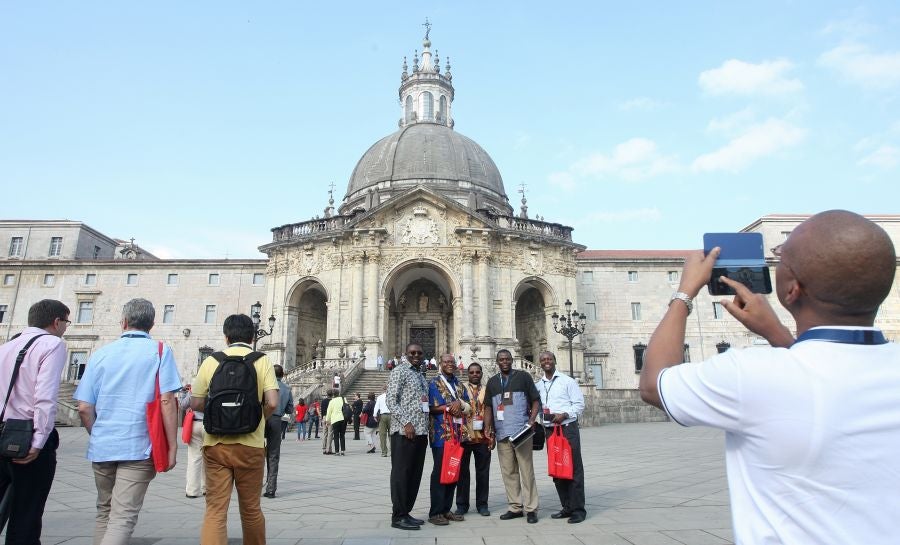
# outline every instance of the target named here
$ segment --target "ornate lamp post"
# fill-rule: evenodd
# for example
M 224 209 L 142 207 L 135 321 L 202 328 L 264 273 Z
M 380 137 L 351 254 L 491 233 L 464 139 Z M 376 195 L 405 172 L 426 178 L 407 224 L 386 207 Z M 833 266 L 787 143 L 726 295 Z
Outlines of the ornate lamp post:
M 563 335 L 568 339 L 569 347 L 569 366 L 570 376 L 574 379 L 573 360 L 573 339 L 585 331 L 586 317 L 584 314 L 579 314 L 577 310 L 573 310 L 571 301 L 567 299 L 565 303 L 566 314 L 562 316 L 555 312 L 551 315 L 553 322 L 553 327 L 554 331 Z
M 273 313 L 268 319 L 268 323 L 269 327 L 268 331 L 260 328 L 261 319 L 260 314 L 262 307 L 261 303 L 258 301 L 253 305 L 251 307 L 251 318 L 255 329 L 253 346 L 254 352 L 257 347 L 257 342 L 259 339 L 272 334 L 276 320 Z

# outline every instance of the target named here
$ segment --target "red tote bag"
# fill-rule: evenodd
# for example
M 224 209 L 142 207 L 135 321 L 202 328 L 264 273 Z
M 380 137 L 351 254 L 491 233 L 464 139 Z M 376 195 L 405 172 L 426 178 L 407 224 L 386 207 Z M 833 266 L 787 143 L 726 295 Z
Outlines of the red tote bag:
M 151 444 L 151 457 L 157 472 L 163 472 L 168 470 L 168 451 L 169 447 L 167 439 L 161 410 L 159 376 L 159 367 L 155 379 L 155 391 L 153 400 L 147 403 L 146 410 L 147 425 Z M 160 365 L 163 349 L 163 344 L 159 341 L 158 348 L 159 361 Z
M 463 448 L 459 441 L 458 434 L 454 432 L 451 426 L 451 438 L 444 440 L 443 454 L 440 478 L 440 483 L 445 485 L 457 483 L 459 479 L 461 466 L 461 460 L 463 453 Z M 450 415 L 445 413 L 444 417 L 445 419 Z
M 564 480 L 572 480 L 574 471 L 571 446 L 568 440 L 564 435 L 562 431 L 562 426 L 556 425 L 551 436 L 547 439 L 548 461 L 548 472 L 551 477 Z
M 188 409 L 185 414 L 183 421 L 182 429 L 182 433 L 181 437 L 184 444 L 189 445 L 192 437 L 192 429 L 194 418 L 194 413 L 192 410 Z

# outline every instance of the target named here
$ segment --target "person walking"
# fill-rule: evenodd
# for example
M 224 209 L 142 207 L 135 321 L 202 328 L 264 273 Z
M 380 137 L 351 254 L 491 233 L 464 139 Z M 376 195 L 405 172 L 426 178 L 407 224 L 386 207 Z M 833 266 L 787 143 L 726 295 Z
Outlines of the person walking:
M 354 440 L 360 440 L 360 435 L 361 415 L 364 404 L 361 398 L 361 394 L 357 392 L 352 405 L 354 435 Z
M 172 350 L 161 342 L 153 340 L 149 333 L 155 322 L 155 309 L 149 301 L 139 298 L 128 301 L 124 306 L 121 324 L 123 332 L 119 339 L 95 351 L 89 360 L 74 397 L 78 402 L 79 416 L 89 437 L 87 457 L 91 462 L 97 491 L 97 507 L 94 543 L 98 545 L 126 545 L 131 538 L 149 485 L 157 473 L 150 455 L 151 447 L 146 415 L 146 404 L 154 399 L 158 380 L 162 418 L 168 443 L 168 471 L 176 466 L 178 409 L 175 394 L 182 386 Z
M 315 427 L 315 439 L 319 439 L 319 432 L 320 418 L 321 414 L 319 401 L 315 401 L 309 406 L 306 438 L 307 440 L 311 439 L 313 434 L 313 427 Z
M 333 432 L 327 416 L 329 407 L 333 394 L 332 388 L 325 391 L 325 396 L 320 402 L 320 417 L 322 424 L 322 445 L 323 455 L 332 455 L 332 434 Z
M 369 393 L 368 400 L 363 409 L 362 413 L 365 417 L 364 431 L 365 433 L 367 449 L 366 453 L 375 453 L 376 449 L 376 440 L 375 438 L 378 426 L 375 415 L 376 397 L 374 393 Z
M 275 410 L 266 420 L 265 441 L 267 474 L 263 496 L 269 498 L 275 498 L 277 487 L 277 481 L 280 459 L 280 453 L 283 434 L 282 424 L 284 416 L 293 414 L 293 397 L 290 389 L 282 380 L 284 373 L 283 367 L 276 363 L 273 367 L 279 391 L 279 400 Z
M 337 392 L 334 392 L 328 406 L 326 417 L 326 424 L 330 425 L 331 433 L 333 437 L 334 449 L 334 454 L 338 456 L 345 456 L 346 447 L 345 444 L 345 437 L 347 421 L 344 411 L 344 406 L 347 402 L 343 396 L 337 396 Z
M 203 459 L 203 445 L 205 433 L 203 426 L 203 412 L 193 411 L 193 416 L 190 435 L 190 440 L 187 446 L 187 462 L 185 496 L 192 499 L 197 498 L 206 494 L 205 470 Z M 187 393 L 180 402 L 181 409 L 190 410 L 191 398 L 190 392 L 192 385 L 186 385 Z
M 9 520 L 6 535 L 6 544 L 40 544 L 44 508 L 55 476 L 59 438 L 54 426 L 61 374 L 66 362 L 66 346 L 62 338 L 69 324 L 69 308 L 60 301 L 45 299 L 33 304 L 28 310 L 28 327 L 21 333 L 0 347 L 0 377 L 14 379 L 16 384 L 0 384 L 0 395 L 4 395 L 4 403 L 0 418 L 5 422 L 9 419 L 29 420 L 33 423 L 33 433 L 26 456 L 16 459 L 0 457 L 0 499 L 9 494 Z
M 306 427 L 309 417 L 309 408 L 306 404 L 304 398 L 299 398 L 295 411 L 295 421 L 297 428 L 297 441 L 303 441 L 306 437 Z

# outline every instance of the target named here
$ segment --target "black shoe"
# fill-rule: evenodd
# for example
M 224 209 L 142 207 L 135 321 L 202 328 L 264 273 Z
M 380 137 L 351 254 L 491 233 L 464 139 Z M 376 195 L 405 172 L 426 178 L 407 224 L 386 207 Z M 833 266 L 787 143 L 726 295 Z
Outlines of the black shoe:
M 198 498 L 201 496 L 194 495 L 190 495 L 186 494 L 186 498 L 190 498 L 193 499 Z
M 267 498 L 275 498 L 276 496 L 274 492 L 270 493 L 269 492 L 265 492 L 264 494 L 263 492 L 263 496 Z
M 586 518 L 586 516 L 581 514 L 573 514 L 568 520 L 569 525 L 570 524 L 575 524 L 583 522 Z
M 551 514 L 551 518 L 554 519 L 568 518 L 574 515 L 570 512 L 565 510 L 559 510 L 561 511 Z
M 527 513 L 527 521 L 529 524 L 533 524 L 538 522 L 538 518 L 536 512 L 531 512 Z
M 424 524 L 425 522 L 424 520 L 413 517 L 409 515 L 408 515 L 403 519 L 412 524 L 418 525 L 420 526 Z
M 375 453 L 375 449 L 374 447 L 366 451 L 366 453 Z
M 420 526 L 416 524 L 411 523 L 404 519 L 401 519 L 396 521 L 392 521 L 391 526 L 393 528 L 404 530 L 419 530 Z
M 491 514 L 487 507 L 482 507 L 478 509 L 478 513 L 482 516 L 486 517 L 491 515 Z
M 516 518 L 520 518 L 524 516 L 524 512 L 516 512 L 508 511 L 498 517 L 502 520 L 508 520 Z
M 457 508 L 454 513 L 461 516 L 466 514 L 467 513 L 467 509 L 459 508 Z

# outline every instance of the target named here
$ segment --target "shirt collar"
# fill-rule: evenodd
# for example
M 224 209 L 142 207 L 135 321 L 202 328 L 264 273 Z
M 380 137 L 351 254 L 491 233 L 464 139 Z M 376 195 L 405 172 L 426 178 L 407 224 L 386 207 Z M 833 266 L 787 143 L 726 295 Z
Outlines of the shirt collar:
M 141 337 L 148 338 L 150 337 L 149 333 L 139 330 L 127 330 L 122 333 L 120 337 Z
M 550 382 L 557 377 L 562 375 L 558 369 L 555 369 L 553 376 L 549 379 L 547 379 L 545 374 L 541 374 L 541 380 L 545 382 Z
M 228 346 L 229 348 L 237 346 L 241 346 L 249 348 L 252 350 L 252 346 L 250 344 L 242 342 L 236 342 L 229 345 Z

